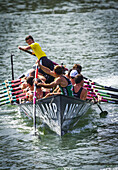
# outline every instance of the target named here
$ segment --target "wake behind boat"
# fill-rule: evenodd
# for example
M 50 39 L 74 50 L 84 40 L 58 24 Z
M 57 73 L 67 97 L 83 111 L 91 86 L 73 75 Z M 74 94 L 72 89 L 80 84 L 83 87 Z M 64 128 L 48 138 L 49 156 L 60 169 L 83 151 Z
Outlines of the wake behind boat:
M 69 128 L 71 124 L 75 124 L 79 121 L 80 117 L 86 113 L 92 104 L 92 102 L 86 101 L 81 100 L 74 97 L 72 97 L 61 95 L 56 95 L 43 99 L 39 99 L 36 103 L 36 116 L 44 123 L 48 125 L 51 130 L 55 132 L 60 136 L 64 135 L 69 129 Z M 33 111 L 32 113 L 33 107 L 33 103 L 31 102 L 27 103 L 22 103 L 17 106 L 20 108 L 20 113 L 24 113 L 31 117 L 33 117 Z

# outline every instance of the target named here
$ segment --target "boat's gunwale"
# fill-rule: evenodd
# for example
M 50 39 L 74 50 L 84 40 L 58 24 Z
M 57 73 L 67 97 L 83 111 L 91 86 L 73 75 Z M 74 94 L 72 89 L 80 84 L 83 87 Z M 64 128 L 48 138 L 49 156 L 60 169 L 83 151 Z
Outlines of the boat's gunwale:
M 47 98 L 43 98 L 36 100 L 36 104 L 38 102 L 42 102 L 47 100 L 48 99 L 55 98 L 59 96 L 63 96 L 65 98 L 69 98 L 73 100 L 73 99 L 79 102 L 87 103 L 91 103 L 92 106 L 93 102 L 91 100 L 89 101 L 90 100 L 85 101 L 87 100 L 82 100 L 76 97 L 68 96 L 67 96 L 60 94 L 55 94 L 57 95 L 53 94 L 55 95 L 50 96 Z M 33 104 L 33 101 L 29 102 L 20 103 L 17 105 L 31 104 Z

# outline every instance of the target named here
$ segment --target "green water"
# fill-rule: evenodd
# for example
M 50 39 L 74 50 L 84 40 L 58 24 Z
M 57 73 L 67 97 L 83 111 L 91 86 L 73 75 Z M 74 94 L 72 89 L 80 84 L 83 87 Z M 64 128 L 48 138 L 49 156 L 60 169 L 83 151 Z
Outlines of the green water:
M 59 64 L 63 63 L 67 68 L 71 68 L 76 63 L 81 64 L 83 68 L 81 73 L 85 76 L 101 84 L 118 88 L 118 52 L 117 48 L 118 42 L 118 38 L 117 34 L 118 30 L 118 2 L 114 0 L 110 1 L 89 1 L 65 0 L 55 1 L 47 0 L 33 1 L 21 0 L 19 1 L 1 0 L 0 4 L 0 83 L 7 79 L 12 80 L 11 71 L 10 58 L 11 54 L 14 54 L 14 73 L 15 79 L 24 72 L 31 68 L 35 62 L 36 58 L 18 50 L 18 45 L 26 45 L 25 41 L 25 37 L 30 34 L 34 37 L 35 41 L 39 42 L 49 58 Z M 100 111 L 97 106 L 93 106 L 85 116 L 80 121 L 76 127 L 67 134 L 61 138 L 48 130 L 43 131 L 41 134 L 41 140 L 32 135 L 32 121 L 18 113 L 17 107 L 6 106 L 0 107 L 0 169 L 20 170 L 25 169 L 57 169 L 61 170 L 66 169 L 91 170 L 97 170 L 110 168 L 111 170 L 118 169 L 118 116 L 118 105 L 105 103 L 100 106 L 104 109 L 102 110 L 107 110 L 108 114 L 106 118 L 100 118 Z

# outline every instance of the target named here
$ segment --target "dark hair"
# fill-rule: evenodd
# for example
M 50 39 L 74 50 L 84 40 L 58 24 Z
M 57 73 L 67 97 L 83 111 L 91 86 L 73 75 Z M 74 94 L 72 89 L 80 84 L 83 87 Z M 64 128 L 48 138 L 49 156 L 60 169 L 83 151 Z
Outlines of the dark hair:
M 31 85 L 32 87 L 33 85 L 34 80 L 33 82 L 34 78 L 35 77 L 30 76 L 31 77 L 28 77 L 26 81 L 27 81 L 27 83 Z
M 80 83 L 83 79 L 83 75 L 81 74 L 79 74 L 75 76 L 75 82 L 76 84 Z
M 34 41 L 33 37 L 30 35 L 29 35 L 25 38 L 25 42 L 26 41 L 30 39 L 32 39 Z
M 73 69 L 76 69 L 78 71 L 79 75 L 82 70 L 82 66 L 79 64 L 74 64 Z
M 63 73 L 63 69 L 62 66 L 56 65 L 54 68 L 55 73 L 59 75 L 61 75 Z

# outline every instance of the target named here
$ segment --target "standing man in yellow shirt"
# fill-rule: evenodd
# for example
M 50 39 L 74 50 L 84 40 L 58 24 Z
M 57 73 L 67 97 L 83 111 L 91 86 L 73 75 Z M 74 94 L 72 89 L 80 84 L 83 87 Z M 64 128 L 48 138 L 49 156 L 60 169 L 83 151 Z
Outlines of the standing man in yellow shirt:
M 41 48 L 39 44 L 36 42 L 34 42 L 34 40 L 32 36 L 30 35 L 26 37 L 25 40 L 28 45 L 29 46 L 19 46 L 18 48 L 21 50 L 28 50 L 32 49 L 34 54 L 35 54 L 39 61 L 41 65 L 43 65 L 47 67 L 51 70 L 55 69 L 54 68 L 54 65 L 52 61 L 48 59 L 45 53 Z M 52 76 L 48 75 L 45 73 L 39 68 L 38 72 L 39 70 L 39 74 L 40 72 L 46 79 L 46 83 L 49 83 L 53 81 L 54 79 Z

